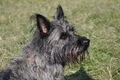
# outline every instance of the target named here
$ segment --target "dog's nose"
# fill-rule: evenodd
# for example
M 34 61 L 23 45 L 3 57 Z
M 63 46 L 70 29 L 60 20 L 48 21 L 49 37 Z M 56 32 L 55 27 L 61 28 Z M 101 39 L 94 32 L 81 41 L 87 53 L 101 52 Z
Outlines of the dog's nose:
M 85 37 L 80 37 L 77 42 L 80 46 L 81 45 L 88 47 L 90 43 L 90 40 Z
M 90 40 L 88 39 L 84 39 L 83 41 L 83 45 L 88 46 L 90 42 Z

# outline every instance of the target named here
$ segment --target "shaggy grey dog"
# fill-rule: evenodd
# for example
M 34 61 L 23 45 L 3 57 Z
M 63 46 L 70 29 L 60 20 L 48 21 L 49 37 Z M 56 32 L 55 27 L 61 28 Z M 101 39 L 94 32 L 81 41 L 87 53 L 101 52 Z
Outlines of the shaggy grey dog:
M 61 6 L 58 6 L 56 15 L 54 17 L 53 21 L 49 21 L 48 19 L 43 16 L 39 14 L 35 14 L 31 16 L 31 19 L 36 21 L 36 23 L 37 29 L 36 29 L 32 39 L 29 43 L 25 45 L 22 51 L 22 54 L 18 56 L 10 62 L 9 66 L 4 70 L 0 73 L 0 80 L 64 80 L 64 74 L 63 76 L 64 68 L 65 64 L 68 62 L 72 62 L 74 63 L 79 61 L 78 56 L 80 56 L 80 59 L 83 59 L 85 54 L 86 51 L 87 53 L 87 49 L 89 46 L 90 40 L 85 37 L 80 36 L 75 34 L 73 26 L 67 21 L 65 19 L 63 10 Z

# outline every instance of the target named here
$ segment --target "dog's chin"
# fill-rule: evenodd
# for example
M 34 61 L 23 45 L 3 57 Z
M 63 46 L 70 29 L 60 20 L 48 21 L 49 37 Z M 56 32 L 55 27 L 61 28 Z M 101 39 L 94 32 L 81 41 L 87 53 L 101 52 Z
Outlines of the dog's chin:
M 85 57 L 86 54 L 89 55 L 89 53 L 87 49 L 84 49 L 86 50 L 82 50 L 81 52 L 78 52 L 79 56 L 77 56 L 81 59 L 79 60 L 82 61 L 86 58 Z

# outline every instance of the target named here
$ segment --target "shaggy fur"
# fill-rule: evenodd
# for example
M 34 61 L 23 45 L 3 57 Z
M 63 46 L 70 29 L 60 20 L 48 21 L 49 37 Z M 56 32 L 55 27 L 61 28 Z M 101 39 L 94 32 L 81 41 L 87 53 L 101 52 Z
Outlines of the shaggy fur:
M 64 73 L 64 67 L 67 62 L 74 62 L 72 63 L 78 62 L 78 58 L 76 57 L 80 56 L 80 59 L 83 59 L 89 45 L 90 40 L 85 37 L 84 37 L 74 34 L 74 30 L 73 26 L 66 21 L 64 17 L 64 13 L 61 6 L 58 6 L 56 15 L 54 17 L 53 21 L 50 22 L 48 19 L 43 16 L 39 14 L 35 14 L 31 16 L 31 20 L 35 20 L 36 22 L 37 29 L 36 29 L 32 39 L 29 43 L 25 45 L 22 51 L 22 54 L 18 56 L 10 62 L 9 66 L 4 70 L 0 73 L 0 80 L 64 80 L 63 71 Z

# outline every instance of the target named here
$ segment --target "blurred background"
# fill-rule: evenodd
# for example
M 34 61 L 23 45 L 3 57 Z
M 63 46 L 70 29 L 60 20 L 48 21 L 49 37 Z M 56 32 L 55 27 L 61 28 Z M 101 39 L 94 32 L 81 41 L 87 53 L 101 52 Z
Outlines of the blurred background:
M 76 34 L 78 34 L 82 36 L 85 36 L 91 40 L 91 43 L 89 49 L 89 56 L 91 57 L 86 56 L 86 59 L 80 64 L 68 64 L 65 68 L 65 72 L 64 72 L 66 80 L 120 80 L 120 0 L 0 0 L 0 70 L 4 69 L 7 64 L 10 60 L 11 59 L 15 57 L 15 55 L 19 54 L 23 46 L 30 40 L 32 36 L 34 31 L 30 32 L 31 27 L 30 20 L 30 16 L 35 13 L 39 13 L 45 16 L 49 19 L 52 20 L 52 16 L 54 16 L 55 15 L 57 6 L 60 4 L 63 8 L 65 15 L 70 23 L 74 25 L 76 30 Z

